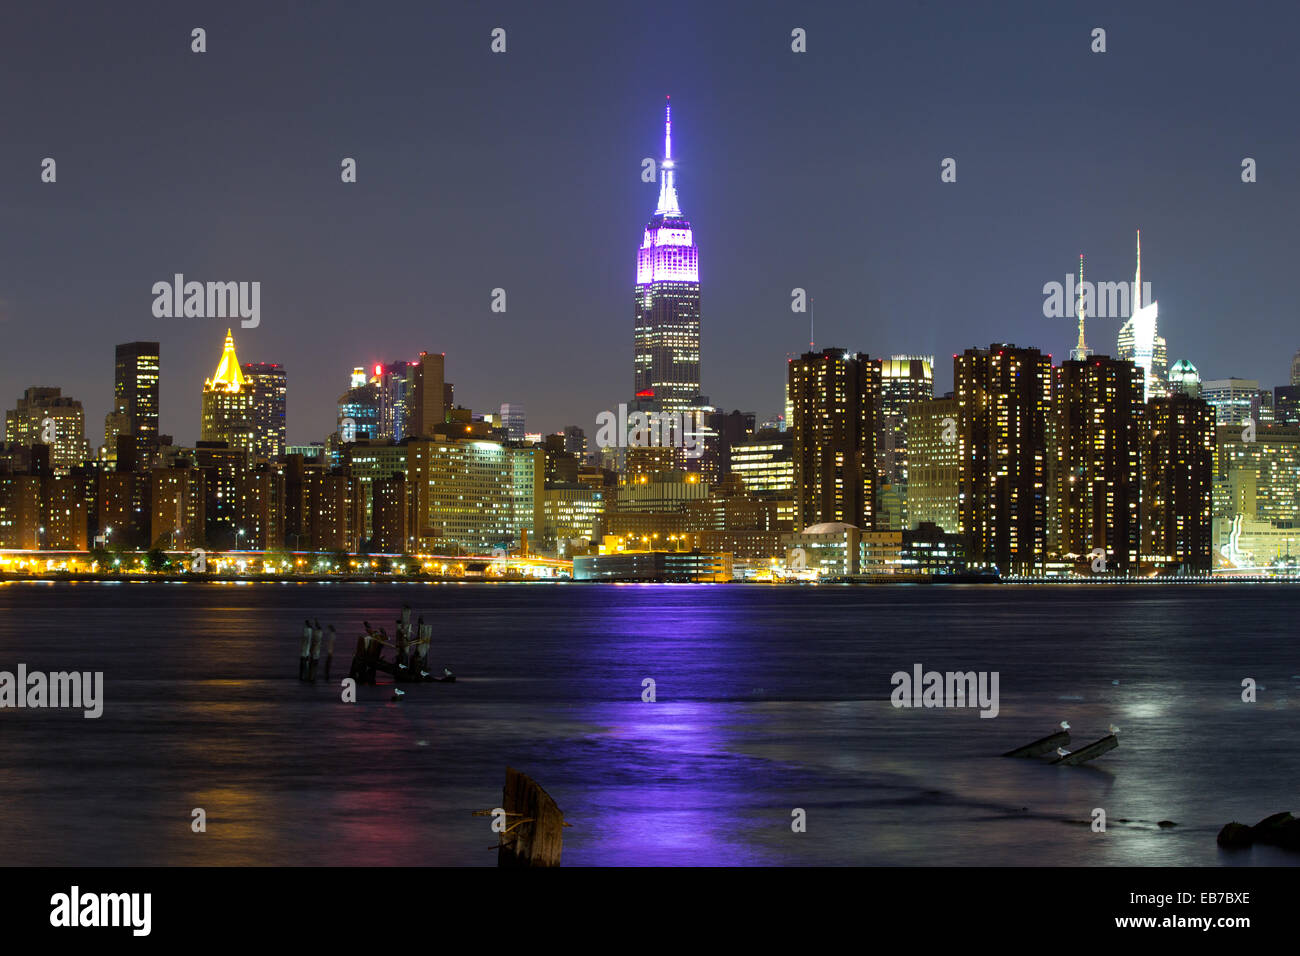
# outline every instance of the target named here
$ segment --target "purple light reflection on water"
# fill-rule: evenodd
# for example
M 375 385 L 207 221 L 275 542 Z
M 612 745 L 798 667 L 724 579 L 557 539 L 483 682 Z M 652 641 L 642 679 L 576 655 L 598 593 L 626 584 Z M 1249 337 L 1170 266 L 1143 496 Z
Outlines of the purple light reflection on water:
M 1201 587 L 1054 588 L 1048 587 L 821 588 L 718 586 L 132 586 L 62 585 L 0 588 L 0 668 L 104 670 L 107 700 L 99 721 L 68 712 L 3 711 L 6 746 L 0 752 L 0 841 L 6 863 L 495 864 L 488 819 L 471 813 L 498 805 L 506 765 L 531 773 L 556 798 L 569 820 L 565 864 L 997 864 L 1050 865 L 1295 863 L 1283 854 L 1220 855 L 1213 834 L 1231 818 L 1250 822 L 1293 805 L 1300 772 L 1293 736 L 1300 685 L 1291 632 L 1298 601 L 1292 589 Z M 297 628 L 307 614 L 339 627 L 335 676 L 345 672 L 360 621 L 389 622 L 405 600 L 438 623 L 435 663 L 452 665 L 460 682 L 411 688 L 402 704 L 391 703 L 391 688 L 363 688 L 356 705 L 341 704 L 336 687 L 296 681 Z M 889 705 L 890 675 L 917 662 L 934 669 L 999 670 L 1002 714 L 988 721 L 972 710 L 896 709 Z M 1118 723 L 1122 746 L 1091 766 L 1069 770 L 995 755 L 1051 730 L 1063 718 L 1084 743 Z M 1083 823 L 1096 805 L 1107 809 L 1111 828 L 1095 835 Z M 1239 700 L 1242 675 L 1266 686 L 1256 706 Z M 208 810 L 208 834 L 190 833 L 190 810 Z M 808 811 L 807 833 L 790 832 L 794 807 Z M 656 703 L 640 701 L 644 677 L 656 679 Z

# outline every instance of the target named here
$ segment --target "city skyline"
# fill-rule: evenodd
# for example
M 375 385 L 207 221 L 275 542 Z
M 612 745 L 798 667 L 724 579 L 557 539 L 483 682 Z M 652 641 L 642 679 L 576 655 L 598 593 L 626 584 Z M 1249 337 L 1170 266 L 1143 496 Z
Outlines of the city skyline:
M 0 712 L 18 730 L 0 763 L 2 857 L 25 875 L 12 926 L 182 940 L 220 924 L 243 938 L 280 922 L 333 941 L 389 928 L 260 890 L 261 871 L 338 894 L 390 867 L 439 907 L 450 868 L 890 867 L 883 920 L 910 942 L 944 910 L 1009 939 L 1167 928 L 1218 934 L 1280 925 L 1283 869 L 1300 864 L 1295 617 L 1300 597 L 1300 333 L 1293 279 L 1300 201 L 1300 128 L 1293 121 L 1300 6 L 1224 0 L 867 4 L 717 1 L 281 4 L 18 4 L 0 35 L 0 644 Z
M 214 12 L 208 59 L 178 60 L 179 86 L 128 105 L 111 93 L 54 85 L 41 109 L 18 103 L 5 167 L 14 226 L 0 248 L 14 267 L 0 289 L 3 394 L 51 384 L 84 405 L 91 437 L 110 408 L 112 377 L 103 353 L 122 341 L 159 341 L 163 357 L 160 430 L 185 441 L 200 409 L 187 385 L 205 365 L 221 320 L 153 318 L 150 285 L 177 272 L 203 280 L 262 282 L 262 324 L 240 332 L 244 361 L 283 363 L 292 382 L 288 442 L 320 440 L 350 369 L 433 348 L 452 358 L 460 403 L 479 410 L 522 401 L 536 432 L 583 424 L 625 392 L 627 246 L 660 184 L 641 183 L 641 158 L 659 154 L 650 132 L 666 92 L 678 102 L 676 155 L 708 253 L 702 375 L 713 403 L 769 416 L 781 409 L 782 361 L 807 343 L 807 316 L 790 313 L 790 289 L 803 288 L 820 301 L 816 340 L 872 354 L 949 354 L 994 340 L 1029 345 L 1063 358 L 1075 339 L 1074 317 L 1042 317 L 1042 285 L 1070 272 L 1084 249 L 1090 277 L 1117 282 L 1131 276 L 1131 231 L 1143 228 L 1171 362 L 1190 359 L 1206 380 L 1236 376 L 1285 385 L 1290 309 L 1287 206 L 1296 188 L 1284 165 L 1296 133 L 1275 116 L 1266 88 L 1273 60 L 1238 52 L 1241 26 L 1213 10 L 1179 7 L 1179 17 L 1097 10 L 1112 43 L 1105 55 L 1088 51 L 1088 22 L 1030 8 L 1000 36 L 958 46 L 901 12 L 868 22 L 863 14 L 758 12 L 735 23 L 717 10 L 697 11 L 698 30 L 664 44 L 668 81 L 614 83 L 599 91 L 570 77 L 520 95 L 509 70 L 536 70 L 541 46 L 581 58 L 675 36 L 671 15 L 628 38 L 597 13 L 564 34 L 521 7 L 508 54 L 492 61 L 484 27 L 461 13 L 437 21 L 458 38 L 443 68 L 486 87 L 458 104 L 442 93 L 436 138 L 401 121 L 421 99 L 413 64 L 400 60 L 338 99 L 339 123 L 312 117 L 289 155 L 243 85 L 292 71 L 291 91 L 330 79 L 319 58 L 349 41 L 320 35 L 336 8 L 325 7 L 316 22 L 286 26 L 242 10 L 263 31 L 255 38 Z M 92 148 L 55 134 L 81 95 L 119 117 L 167 114 L 195 101 L 245 132 L 249 149 L 233 150 L 198 119 L 187 149 L 142 128 Z M 46 42 L 54 23 L 24 10 L 11 34 L 92 63 L 104 55 L 89 40 L 137 29 L 144 42 L 165 46 L 165 24 L 101 22 L 94 12 L 69 40 Z M 86 212 L 112 181 L 141 200 L 129 234 L 109 244 Z M 1049 133 L 1082 108 L 1099 136 L 1126 146 L 1082 161 Z M 915 80 L 956 55 L 958 65 L 924 82 L 889 83 L 892 98 L 866 113 L 841 92 L 865 78 Z M 998 58 L 1051 57 L 1062 77 L 1041 90 L 1022 89 Z M 227 96 L 214 63 L 249 43 L 249 75 Z M 1089 345 L 1111 355 L 1119 320 L 1089 319 Z M 971 105 L 994 93 L 1023 108 L 1025 119 L 974 112 Z M 1214 113 L 1215 145 L 1188 136 L 1186 110 Z M 696 34 L 712 30 L 739 59 L 720 61 Z M 884 40 L 926 39 L 911 63 Z M 357 156 L 358 183 L 338 182 L 339 158 Z M 924 107 L 943 137 L 916 129 L 907 117 Z M 59 158 L 58 182 L 40 183 L 39 158 Z M 1259 159 L 1259 182 L 1240 182 L 1241 156 Z M 790 51 L 791 24 L 808 29 L 808 53 Z M 561 188 L 566 210 L 530 224 Z M 358 108 L 381 89 L 388 105 L 374 118 Z M 940 182 L 941 159 L 957 157 L 957 182 Z M 193 210 L 165 232 L 163 207 Z M 1261 90 L 1242 104 L 1224 92 L 1232 85 Z M 505 314 L 489 311 L 493 288 L 509 295 Z M 935 370 L 938 395 L 953 387 L 943 361 Z M 413 149 L 386 148 L 397 132 L 415 136 Z M 502 150 L 493 136 L 504 129 L 523 149 Z M 868 63 L 854 57 L 868 37 L 879 38 Z M 83 348 L 62 355 L 54 345 L 74 338 Z M 382 18 L 360 25 L 362 35 L 391 25 Z M 77 236 L 59 256 L 50 242 Z M 955 28 L 976 14 L 953 9 Z M 779 228 L 763 225 L 779 205 Z M 1211 22 L 1219 44 L 1201 40 Z M 943 87 L 955 69 L 966 82 Z M 517 101 L 499 100 L 507 82 Z M 455 149 L 429 152 L 449 137 Z

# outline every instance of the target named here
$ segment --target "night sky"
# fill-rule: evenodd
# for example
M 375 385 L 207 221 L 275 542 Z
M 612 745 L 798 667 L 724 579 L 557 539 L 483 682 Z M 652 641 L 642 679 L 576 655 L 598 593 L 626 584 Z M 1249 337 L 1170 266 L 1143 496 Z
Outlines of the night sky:
M 98 447 L 111 398 L 114 344 L 139 339 L 162 342 L 162 431 L 187 444 L 198 438 L 201 380 L 216 368 L 226 321 L 153 317 L 151 285 L 181 271 L 187 279 L 262 282 L 261 327 L 234 331 L 241 361 L 284 362 L 289 372 L 289 441 L 323 440 L 352 367 L 444 350 L 457 401 L 479 412 L 522 401 L 533 432 L 579 424 L 593 434 L 595 416 L 631 395 L 634 256 L 659 187 L 641 182 L 641 158 L 661 155 L 664 94 L 672 94 L 679 194 L 701 250 L 703 390 L 717 405 L 771 415 L 782 409 L 786 356 L 808 348 L 808 316 L 791 314 L 790 289 L 804 286 L 816 299 L 817 343 L 870 352 L 936 354 L 938 392 L 951 388 L 951 353 L 998 340 L 1038 346 L 1062 359 L 1075 339 L 1072 318 L 1044 319 L 1042 286 L 1074 270 L 1083 251 L 1090 280 L 1132 280 L 1134 229 L 1143 230 L 1143 278 L 1152 281 L 1171 360 L 1190 358 L 1206 378 L 1237 376 L 1283 385 L 1297 345 L 1295 263 L 1300 191 L 1295 4 L 1109 3 L 941 4 L 528 2 L 514 3 L 215 3 L 10 4 L 0 23 L 0 404 L 8 409 L 28 385 L 57 385 L 86 404 L 88 440 Z M 1113 355 L 1118 319 L 1090 323 L 1090 346 Z M 358 183 L 340 183 L 341 158 L 357 159 Z M 190 52 L 192 27 L 207 29 L 208 53 Z M 1242 157 L 1258 160 L 1258 183 L 1241 183 Z M 490 53 L 490 32 L 506 28 L 508 53 Z M 957 159 L 957 183 L 940 183 L 942 158 Z M 56 158 L 58 183 L 40 182 L 40 161 Z M 807 30 L 808 53 L 790 52 L 792 28 Z M 1092 28 L 1107 29 L 1107 53 L 1090 52 Z M 489 311 L 494 287 L 506 289 L 508 312 Z

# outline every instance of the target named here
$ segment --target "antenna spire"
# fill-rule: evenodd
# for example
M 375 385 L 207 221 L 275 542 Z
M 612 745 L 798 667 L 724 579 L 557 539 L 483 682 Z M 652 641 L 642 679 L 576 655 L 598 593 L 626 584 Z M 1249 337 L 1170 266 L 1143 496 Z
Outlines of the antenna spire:
M 1136 271 L 1132 313 L 1136 313 L 1141 307 L 1142 290 L 1141 269 L 1141 260 L 1140 229 L 1137 230 L 1136 263 Z
M 1071 359 L 1078 361 L 1084 361 L 1093 351 L 1086 345 L 1085 336 L 1085 301 L 1083 280 L 1084 272 L 1084 255 L 1080 252 L 1079 261 L 1079 274 L 1077 307 L 1078 335 L 1077 345 L 1071 352 Z
M 661 165 L 662 172 L 661 183 L 661 190 L 656 215 L 680 216 L 681 212 L 675 188 L 674 177 L 674 163 L 672 158 L 671 141 L 671 108 L 670 97 L 666 97 L 664 158 Z

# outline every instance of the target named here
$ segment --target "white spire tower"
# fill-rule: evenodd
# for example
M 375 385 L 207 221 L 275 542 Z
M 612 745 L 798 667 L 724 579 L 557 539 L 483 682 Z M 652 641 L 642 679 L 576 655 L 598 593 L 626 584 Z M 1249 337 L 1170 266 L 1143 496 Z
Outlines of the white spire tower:
M 1143 368 L 1145 388 L 1144 400 L 1163 393 L 1163 384 L 1154 373 L 1157 332 L 1158 304 L 1154 300 L 1147 304 L 1142 305 L 1142 288 L 1140 234 L 1137 230 L 1137 260 L 1133 296 L 1133 306 L 1131 317 L 1120 330 L 1120 357 L 1129 359 Z M 1131 342 L 1131 355 L 1124 354 L 1128 342 Z
M 665 147 L 664 158 L 661 165 L 662 174 L 660 195 L 656 215 L 680 216 L 681 212 L 674 182 L 674 164 L 671 151 L 671 109 L 670 96 L 666 105 L 665 140 Z
M 1078 361 L 1082 361 L 1092 354 L 1092 350 L 1086 345 L 1085 336 L 1085 303 L 1083 279 L 1084 267 L 1084 255 L 1080 252 L 1079 264 L 1078 300 L 1077 305 L 1078 331 L 1078 339 L 1076 347 L 1071 351 L 1071 359 Z

